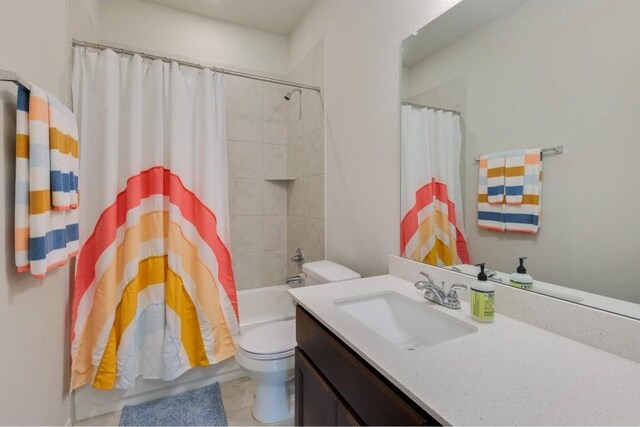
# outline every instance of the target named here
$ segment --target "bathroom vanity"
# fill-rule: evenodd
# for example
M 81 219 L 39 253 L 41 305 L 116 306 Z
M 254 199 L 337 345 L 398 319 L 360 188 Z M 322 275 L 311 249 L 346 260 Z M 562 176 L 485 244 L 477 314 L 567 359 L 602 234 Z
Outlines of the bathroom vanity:
M 401 391 L 387 380 L 304 309 L 298 306 L 296 313 L 296 334 L 297 344 L 295 360 L 296 390 L 296 425 L 435 425 L 439 423 L 418 406 Z
M 449 309 L 425 300 L 407 276 L 419 278 L 418 269 L 427 268 L 437 282 L 444 280 L 451 285 L 450 275 L 456 275 L 456 282 L 470 280 L 467 276 L 415 263 L 418 270 L 406 274 L 388 275 L 290 290 L 298 306 L 296 316 L 296 425 L 435 425 L 515 425 L 636 424 L 640 418 L 640 364 L 630 360 L 498 313 L 493 324 L 479 324 L 471 319 L 465 296 L 461 291 L 462 307 L 458 310 Z

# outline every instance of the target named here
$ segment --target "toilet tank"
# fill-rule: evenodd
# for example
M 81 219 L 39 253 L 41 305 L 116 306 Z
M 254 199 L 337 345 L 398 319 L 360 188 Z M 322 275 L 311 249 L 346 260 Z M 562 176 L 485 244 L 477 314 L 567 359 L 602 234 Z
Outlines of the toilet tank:
M 339 264 L 326 260 L 322 260 L 320 261 L 314 261 L 303 264 L 302 270 L 306 277 L 305 281 L 305 285 L 312 285 L 350 280 L 362 278 L 359 274 Z

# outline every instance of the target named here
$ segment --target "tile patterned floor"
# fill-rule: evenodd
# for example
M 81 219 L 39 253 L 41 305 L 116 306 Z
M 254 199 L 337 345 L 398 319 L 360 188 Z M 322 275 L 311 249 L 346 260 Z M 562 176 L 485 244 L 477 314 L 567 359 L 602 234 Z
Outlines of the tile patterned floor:
M 252 415 L 251 409 L 253 402 L 255 390 L 255 383 L 247 377 L 243 377 L 235 380 L 223 383 L 220 385 L 222 397 L 228 423 L 229 426 L 262 426 L 266 425 L 256 420 Z M 119 422 L 121 411 L 118 411 L 76 422 L 75 426 L 117 426 Z M 294 426 L 294 420 L 293 418 L 274 425 L 279 426 Z

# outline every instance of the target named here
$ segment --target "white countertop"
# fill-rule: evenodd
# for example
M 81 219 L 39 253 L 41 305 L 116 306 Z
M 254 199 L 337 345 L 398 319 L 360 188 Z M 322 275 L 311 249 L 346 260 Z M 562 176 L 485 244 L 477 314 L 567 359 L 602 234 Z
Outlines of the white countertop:
M 492 324 L 475 323 L 470 317 L 468 304 L 463 301 L 461 310 L 448 309 L 425 300 L 412 283 L 390 275 L 385 275 L 357 280 L 299 288 L 290 291 L 296 301 L 426 411 L 443 424 L 464 425 L 640 425 L 640 364 L 498 314 Z M 411 298 L 444 313 L 476 326 L 477 332 L 432 346 L 410 351 L 397 348 L 334 304 L 335 299 L 373 293 L 381 291 L 392 291 Z

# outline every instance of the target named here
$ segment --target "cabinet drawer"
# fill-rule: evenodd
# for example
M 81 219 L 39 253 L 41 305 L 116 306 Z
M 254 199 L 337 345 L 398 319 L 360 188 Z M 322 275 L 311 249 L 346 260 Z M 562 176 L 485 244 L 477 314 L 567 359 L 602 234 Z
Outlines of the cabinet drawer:
M 399 390 L 374 370 L 359 356 L 354 353 L 343 344 L 329 331 L 298 305 L 296 313 L 296 331 L 297 345 L 301 349 L 338 393 L 343 401 L 347 403 L 363 422 L 368 425 L 433 425 L 438 423 L 410 400 Z

